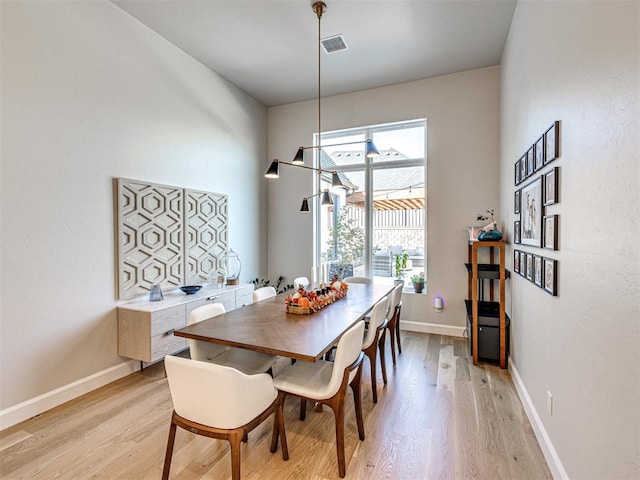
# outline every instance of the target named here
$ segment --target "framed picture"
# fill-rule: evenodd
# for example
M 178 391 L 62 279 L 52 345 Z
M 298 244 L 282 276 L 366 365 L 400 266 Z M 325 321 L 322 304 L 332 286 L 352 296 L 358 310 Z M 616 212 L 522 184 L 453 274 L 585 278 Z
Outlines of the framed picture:
M 519 214 L 520 212 L 521 199 L 520 194 L 520 190 L 516 190 L 514 194 L 514 214 Z
M 513 268 L 514 272 L 519 273 L 520 271 L 520 253 L 518 250 L 514 250 Z
M 534 172 L 535 168 L 534 155 L 534 146 L 532 145 L 527 152 L 526 156 L 527 158 L 527 162 L 526 175 L 527 177 L 531 176 Z
M 542 247 L 542 227 L 541 223 L 542 217 L 542 180 L 540 177 L 521 189 L 521 218 L 522 222 L 521 229 L 521 243 L 532 246 L 538 247 Z
M 534 268 L 533 255 L 529 253 L 526 254 L 527 259 L 526 264 L 526 278 L 531 281 L 533 282 L 534 278 L 534 276 L 533 272 Z
M 545 165 L 549 163 L 555 159 L 559 157 L 559 121 L 555 121 L 553 125 L 546 131 L 544 135 L 545 141 L 545 150 L 544 163 Z
M 543 286 L 544 290 L 554 296 L 557 295 L 557 261 L 553 259 L 548 258 L 544 257 L 543 260 L 543 268 L 544 282 Z
M 521 242 L 521 222 L 519 221 L 515 221 L 514 224 L 514 243 L 516 244 L 520 244 Z
M 520 257 L 520 268 L 519 273 L 522 277 L 526 276 L 526 253 L 521 251 L 519 251 Z
M 519 160 L 515 163 L 514 170 L 514 185 L 516 185 L 517 186 L 520 182 L 520 160 Z
M 536 142 L 534 146 L 534 153 L 535 155 L 534 170 L 537 171 L 544 167 L 544 152 L 545 140 L 543 134 Z
M 538 286 L 542 288 L 542 256 L 535 255 L 533 259 L 533 267 L 534 283 Z
M 558 196 L 559 174 L 559 167 L 555 167 L 544 175 L 544 204 L 545 206 L 554 204 L 559 202 Z
M 526 153 L 520 160 L 520 183 L 521 183 L 526 179 L 527 175 L 527 158 Z
M 549 215 L 543 217 L 543 231 L 543 246 L 545 249 L 556 250 L 558 249 L 557 235 L 558 221 L 558 215 Z

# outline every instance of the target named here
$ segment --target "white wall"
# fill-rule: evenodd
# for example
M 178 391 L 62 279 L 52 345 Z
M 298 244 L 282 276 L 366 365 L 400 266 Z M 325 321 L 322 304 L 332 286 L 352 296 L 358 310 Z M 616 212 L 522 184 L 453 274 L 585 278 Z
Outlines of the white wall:
M 639 273 L 640 109 L 640 2 L 540 2 L 520 1 L 517 7 L 503 60 L 502 75 L 500 210 L 509 213 L 509 228 L 513 221 L 513 163 L 554 120 L 561 120 L 561 158 L 552 165 L 560 167 L 560 203 L 548 208 L 546 212 L 560 215 L 560 249 L 557 253 L 526 247 L 522 249 L 559 259 L 558 297 L 553 297 L 516 275 L 511 281 L 512 363 L 531 402 L 528 406 L 538 418 L 537 429 L 548 436 L 547 452 L 557 476 L 585 479 L 640 478 L 640 292 Z M 553 416 L 546 411 L 546 390 L 553 393 Z
M 112 178 L 119 176 L 229 194 L 229 243 L 242 257 L 244 282 L 266 270 L 266 244 L 255 240 L 266 236 L 266 190 L 262 169 L 266 151 L 266 108 L 107 1 L 77 2 L 1 1 L 2 59 L 1 231 L 0 235 L 1 323 L 0 408 L 2 415 L 54 390 L 102 373 L 117 371 L 126 359 L 117 356 Z M 11 422 L 0 417 L 3 427 Z
M 463 300 L 467 294 L 467 274 L 464 266 L 467 256 L 468 235 L 462 227 L 476 223 L 476 214 L 498 206 L 499 87 L 500 67 L 492 67 L 478 70 L 325 98 L 322 104 L 322 129 L 326 131 L 427 117 L 427 191 L 427 294 L 403 308 L 403 321 L 438 324 L 459 327 L 465 326 L 466 317 Z M 299 213 L 301 198 L 313 192 L 312 175 L 309 171 L 282 166 L 279 180 L 269 180 L 268 188 L 269 208 L 269 271 L 272 278 L 282 273 L 290 280 L 301 274 L 310 275 L 312 260 L 312 216 Z M 276 158 L 290 162 L 298 146 L 312 144 L 312 134 L 317 131 L 317 99 L 268 109 L 268 142 L 269 159 Z M 425 308 L 437 293 L 443 295 L 447 302 L 444 312 L 436 314 L 433 308 Z

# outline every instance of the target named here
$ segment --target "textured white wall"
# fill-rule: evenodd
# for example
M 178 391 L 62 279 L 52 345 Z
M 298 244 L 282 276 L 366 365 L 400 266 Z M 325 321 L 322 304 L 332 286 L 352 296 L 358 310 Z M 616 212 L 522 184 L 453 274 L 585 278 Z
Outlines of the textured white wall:
M 112 178 L 118 176 L 229 194 L 229 242 L 243 260 L 243 281 L 266 269 L 266 245 L 255 240 L 266 235 L 266 191 L 261 162 L 266 152 L 266 109 L 109 2 L 1 2 L 2 43 L 1 250 L 1 309 L 2 341 L 0 410 L 7 408 L 124 362 L 117 354 L 116 329 Z
M 322 105 L 322 128 L 326 131 L 427 117 L 427 203 L 427 265 L 428 295 L 423 295 L 420 302 L 412 302 L 416 307 L 403 308 L 403 320 L 465 327 L 466 318 L 463 300 L 467 294 L 467 276 L 464 264 L 466 260 L 468 235 L 462 226 L 476 223 L 476 214 L 498 206 L 499 84 L 500 67 L 491 67 L 483 69 L 325 98 Z M 280 179 L 268 182 L 269 214 L 269 271 L 272 278 L 283 273 L 289 280 L 303 274 L 309 275 L 312 262 L 312 216 L 299 214 L 301 198 L 313 192 L 312 174 L 305 170 L 282 167 Z M 269 158 L 291 161 L 299 145 L 311 145 L 313 132 L 317 132 L 317 100 L 270 108 L 268 112 L 269 131 L 268 140 Z M 425 308 L 436 294 L 442 294 L 448 303 L 444 313 L 436 314 L 433 308 Z
M 561 120 L 561 158 L 552 165 L 560 167 L 560 203 L 547 209 L 548 213 L 560 214 L 560 248 L 558 252 L 523 247 L 559 259 L 558 297 L 552 297 L 516 275 L 511 281 L 512 358 L 536 410 L 569 478 L 640 478 L 640 292 L 639 275 L 640 107 L 640 2 L 539 2 L 519 1 L 503 59 L 500 186 L 502 212 L 510 212 L 509 229 L 513 220 L 513 163 L 553 120 Z M 546 390 L 553 392 L 553 417 L 546 412 Z

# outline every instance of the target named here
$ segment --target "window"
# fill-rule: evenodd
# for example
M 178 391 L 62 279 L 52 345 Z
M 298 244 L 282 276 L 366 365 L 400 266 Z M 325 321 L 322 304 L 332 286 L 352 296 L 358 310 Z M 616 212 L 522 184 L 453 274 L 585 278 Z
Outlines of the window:
M 426 250 L 426 157 L 425 152 L 426 120 L 413 121 L 323 133 L 320 160 L 323 170 L 337 172 L 348 190 L 332 191 L 334 205 L 314 209 L 316 223 L 315 262 L 326 279 L 336 273 L 342 278 L 353 275 L 373 278 L 374 283 L 392 283 L 396 279 L 401 279 L 409 286 L 411 276 L 425 272 Z M 372 159 L 365 157 L 364 139 L 372 138 L 381 155 Z M 330 175 L 322 175 L 320 189 L 331 188 Z

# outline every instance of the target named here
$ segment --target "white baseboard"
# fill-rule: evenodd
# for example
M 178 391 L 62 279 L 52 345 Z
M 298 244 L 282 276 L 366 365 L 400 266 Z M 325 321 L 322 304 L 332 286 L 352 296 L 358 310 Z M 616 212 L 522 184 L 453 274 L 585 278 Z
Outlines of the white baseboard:
M 33 417 L 64 403 L 139 370 L 141 364 L 133 359 L 91 375 L 21 403 L 0 411 L 0 431 Z
M 444 335 L 460 337 L 464 337 L 465 327 L 453 326 L 438 324 L 400 320 L 400 328 L 403 330 L 426 333 L 430 333 Z
M 516 367 L 511 358 L 509 358 L 508 363 L 510 372 L 519 397 L 534 431 L 536 437 L 554 479 L 561 480 L 569 480 L 569 477 L 563 466 L 557 453 L 547 433 L 543 423 L 536 410 Z

